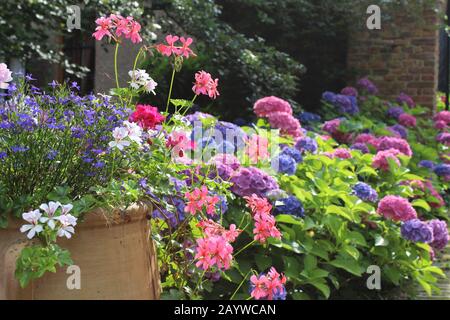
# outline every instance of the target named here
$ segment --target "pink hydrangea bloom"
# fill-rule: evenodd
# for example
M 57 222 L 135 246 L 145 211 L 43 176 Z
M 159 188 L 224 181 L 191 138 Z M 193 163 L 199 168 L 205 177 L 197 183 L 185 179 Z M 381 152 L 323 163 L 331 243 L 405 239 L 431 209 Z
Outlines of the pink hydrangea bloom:
M 412 115 L 405 113 L 404 113 L 399 116 L 398 120 L 400 124 L 406 127 L 415 127 L 417 124 L 417 119 Z
M 384 171 L 389 171 L 389 164 L 387 159 L 389 158 L 393 159 L 398 166 L 400 166 L 400 162 L 398 158 L 397 157 L 400 153 L 398 150 L 394 149 L 387 149 L 389 150 L 380 151 L 377 153 L 373 159 L 372 163 L 372 167 L 380 169 Z
M 444 121 L 436 121 L 434 124 L 434 128 L 438 130 L 443 130 L 448 128 L 446 127 L 448 127 L 446 122 Z
M 347 143 L 350 139 L 352 134 L 348 133 L 344 133 L 338 130 L 341 123 L 341 120 L 337 118 L 326 122 L 323 124 L 322 129 L 328 133 L 337 141 L 341 143 Z
M 450 111 L 441 111 L 435 115 L 433 119 L 435 122 L 440 121 L 442 121 L 446 123 L 446 124 L 450 124 Z
M 285 112 L 273 112 L 269 114 L 268 113 L 267 117 L 271 126 L 274 128 L 280 129 L 281 134 L 290 135 L 296 138 L 302 136 L 302 132 L 300 122 L 290 114 Z
M 407 156 L 411 157 L 413 153 L 407 141 L 403 139 L 399 138 L 391 137 L 381 137 L 379 141 L 377 150 L 382 151 L 390 149 L 395 149 Z
M 336 148 L 332 154 L 333 157 L 336 158 L 344 159 L 348 159 L 352 158 L 352 156 L 350 152 L 350 150 L 343 148 L 338 148 L 337 150 Z
M 251 137 L 247 139 L 246 143 L 245 152 L 249 157 L 251 162 L 254 164 L 258 163 L 259 161 L 268 159 L 270 155 L 268 148 L 269 142 L 267 138 L 257 135 L 252 135 Z
M 195 259 L 199 261 L 197 261 L 196 266 L 203 269 L 203 270 L 207 270 L 216 266 L 218 269 L 225 270 L 229 269 L 231 265 L 232 259 L 233 248 L 230 244 L 224 237 L 220 236 L 211 236 L 203 238 L 197 240 L 197 245 Z
M 378 203 L 377 213 L 384 216 L 385 218 L 394 220 L 395 221 L 400 221 L 404 222 L 413 219 L 417 219 L 417 214 L 415 210 L 412 206 L 407 199 L 397 196 L 389 195 L 380 200 L 379 205 Z
M 284 100 L 274 96 L 269 96 L 256 101 L 253 108 L 255 113 L 258 117 L 267 117 L 270 113 L 277 112 L 283 112 L 292 115 L 292 109 L 289 103 Z
M 450 145 L 450 132 L 444 132 L 437 135 L 436 140 L 438 142 L 442 144 L 449 145 Z
M 379 141 L 379 139 L 373 135 L 371 134 L 366 133 L 362 133 L 355 137 L 354 143 L 360 143 L 369 144 L 375 147 L 378 147 Z

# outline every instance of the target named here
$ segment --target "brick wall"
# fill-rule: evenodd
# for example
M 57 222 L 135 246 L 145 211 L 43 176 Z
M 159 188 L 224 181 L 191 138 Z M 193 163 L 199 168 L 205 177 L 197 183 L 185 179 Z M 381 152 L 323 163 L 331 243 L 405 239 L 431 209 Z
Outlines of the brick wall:
M 379 87 L 381 96 L 390 99 L 397 97 L 399 93 L 403 92 L 413 97 L 417 103 L 431 108 L 435 107 L 435 93 L 437 89 L 439 60 L 439 35 L 438 31 L 439 15 L 433 10 L 424 8 L 422 15 L 423 21 L 418 22 L 416 18 L 404 12 L 398 12 L 389 20 L 382 23 L 381 30 L 368 30 L 365 25 L 359 30 L 352 31 L 349 42 L 348 67 L 351 71 L 353 80 L 358 77 L 368 75 Z

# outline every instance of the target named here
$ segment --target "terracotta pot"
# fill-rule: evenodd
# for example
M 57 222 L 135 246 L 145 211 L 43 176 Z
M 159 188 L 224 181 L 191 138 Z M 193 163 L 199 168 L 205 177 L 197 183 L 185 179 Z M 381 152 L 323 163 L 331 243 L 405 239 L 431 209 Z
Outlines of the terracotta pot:
M 20 233 L 19 229 L 23 222 L 12 218 L 7 229 L 0 229 L 0 299 L 96 299 L 159 299 L 160 293 L 160 280 L 156 253 L 153 242 L 150 237 L 149 224 L 146 216 L 149 211 L 146 207 L 135 206 L 124 212 L 117 211 L 112 216 L 101 210 L 97 210 L 85 215 L 84 221 L 80 221 L 75 230 L 75 234 L 71 239 L 59 238 L 58 243 L 61 247 L 69 250 L 75 265 L 79 267 L 81 289 L 69 289 L 71 280 L 77 271 L 69 273 L 66 267 L 58 269 L 56 273 L 47 273 L 41 278 L 31 282 L 25 289 L 21 289 L 14 275 L 16 259 L 23 247 L 30 244 L 24 235 Z

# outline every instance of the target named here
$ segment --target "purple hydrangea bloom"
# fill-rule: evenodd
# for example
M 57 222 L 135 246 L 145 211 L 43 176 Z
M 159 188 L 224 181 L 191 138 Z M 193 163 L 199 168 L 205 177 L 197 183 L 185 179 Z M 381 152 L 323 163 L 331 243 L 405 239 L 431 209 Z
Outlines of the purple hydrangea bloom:
M 429 243 L 433 242 L 433 231 L 432 227 L 427 224 L 428 223 L 423 222 L 418 219 L 413 219 L 403 223 L 401 227 L 401 234 L 404 239 L 415 242 Z
M 365 143 L 355 143 L 349 148 L 353 150 L 358 150 L 362 152 L 364 154 L 371 152 Z
M 328 91 L 327 91 L 322 94 L 322 99 L 326 102 L 332 104 L 334 104 L 336 100 L 336 94 L 332 92 Z
M 356 88 L 352 87 L 346 87 L 341 90 L 341 94 L 348 96 L 358 97 L 358 92 Z
M 299 217 L 303 217 L 305 216 L 304 211 L 305 211 L 302 203 L 297 197 L 293 196 L 289 196 L 289 197 L 277 200 L 274 204 L 275 213 L 278 214 L 284 214 L 291 215 Z
M 447 245 L 449 241 L 449 236 L 447 224 L 445 221 L 437 220 L 439 219 L 436 219 L 429 221 L 428 224 L 431 228 L 433 231 L 433 241 L 431 242 L 431 246 L 436 249 L 440 250 L 444 249 Z
M 359 112 L 359 108 L 357 104 L 357 100 L 356 97 L 343 95 L 339 94 L 335 96 L 335 100 L 334 105 L 340 109 L 338 110 L 342 113 L 346 113 L 352 115 L 353 115 Z
M 368 93 L 372 95 L 374 95 L 378 93 L 378 89 L 373 82 L 366 77 L 364 77 L 359 80 L 357 84 L 364 90 Z
M 231 191 L 239 196 L 251 196 L 253 193 L 260 197 L 265 197 L 266 193 L 273 190 L 279 189 L 278 185 L 274 178 L 258 168 L 252 167 L 244 168 L 246 167 L 242 167 L 234 173 L 231 179 L 232 184 Z
M 389 130 L 395 134 L 396 132 L 401 138 L 406 139 L 407 139 L 408 134 L 408 130 L 403 126 L 399 124 L 396 124 L 396 125 L 389 127 Z
M 318 146 L 317 142 L 313 139 L 309 137 L 303 137 L 299 139 L 295 145 L 295 148 L 301 152 L 304 153 L 306 152 L 315 153 L 317 152 Z
M 301 152 L 295 148 L 289 147 L 287 147 L 283 149 L 281 153 L 288 156 L 292 157 L 297 163 L 299 163 L 303 161 L 303 158 Z
M 392 107 L 388 109 L 387 113 L 386 113 L 389 118 L 392 118 L 398 120 L 399 116 L 404 113 L 404 111 L 402 107 Z
M 439 164 L 434 167 L 434 173 L 439 176 L 446 176 L 450 175 L 450 165 L 446 164 Z
M 406 104 L 409 108 L 413 108 L 415 107 L 415 103 L 413 99 L 408 95 L 402 92 L 397 98 L 397 102 L 400 104 Z
M 294 175 L 296 171 L 297 165 L 296 161 L 291 157 L 287 155 L 283 154 L 281 154 L 276 157 L 272 159 L 272 166 L 276 171 L 280 173 L 284 173 L 290 175 Z
M 431 170 L 434 169 L 435 163 L 433 161 L 427 160 L 423 160 L 419 162 L 418 165 L 420 167 L 426 168 Z
M 245 145 L 245 141 L 247 137 L 246 133 L 238 126 L 232 123 L 223 121 L 218 121 L 214 129 L 219 130 L 222 134 L 222 138 L 225 143 L 225 141 L 229 142 L 234 145 L 235 148 L 240 149 L 244 147 Z
M 365 183 L 361 182 L 359 182 L 353 186 L 353 193 L 359 198 L 364 201 L 372 202 L 376 202 L 378 199 L 378 195 L 376 191 L 369 185 Z
M 436 138 L 436 141 L 442 144 L 450 144 L 450 132 L 444 132 L 439 134 L 438 134 Z

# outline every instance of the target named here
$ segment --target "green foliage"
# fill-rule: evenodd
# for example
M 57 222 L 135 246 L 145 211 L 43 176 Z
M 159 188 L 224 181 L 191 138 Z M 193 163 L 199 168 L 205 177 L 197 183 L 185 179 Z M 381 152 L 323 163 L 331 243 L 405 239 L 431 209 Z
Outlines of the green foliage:
M 74 264 L 70 256 L 70 252 L 62 248 L 55 244 L 44 246 L 37 244 L 24 248 L 17 259 L 15 275 L 19 282 L 22 288 L 26 287 L 30 281 L 40 278 L 47 272 L 56 272 L 58 267 L 68 266 Z

